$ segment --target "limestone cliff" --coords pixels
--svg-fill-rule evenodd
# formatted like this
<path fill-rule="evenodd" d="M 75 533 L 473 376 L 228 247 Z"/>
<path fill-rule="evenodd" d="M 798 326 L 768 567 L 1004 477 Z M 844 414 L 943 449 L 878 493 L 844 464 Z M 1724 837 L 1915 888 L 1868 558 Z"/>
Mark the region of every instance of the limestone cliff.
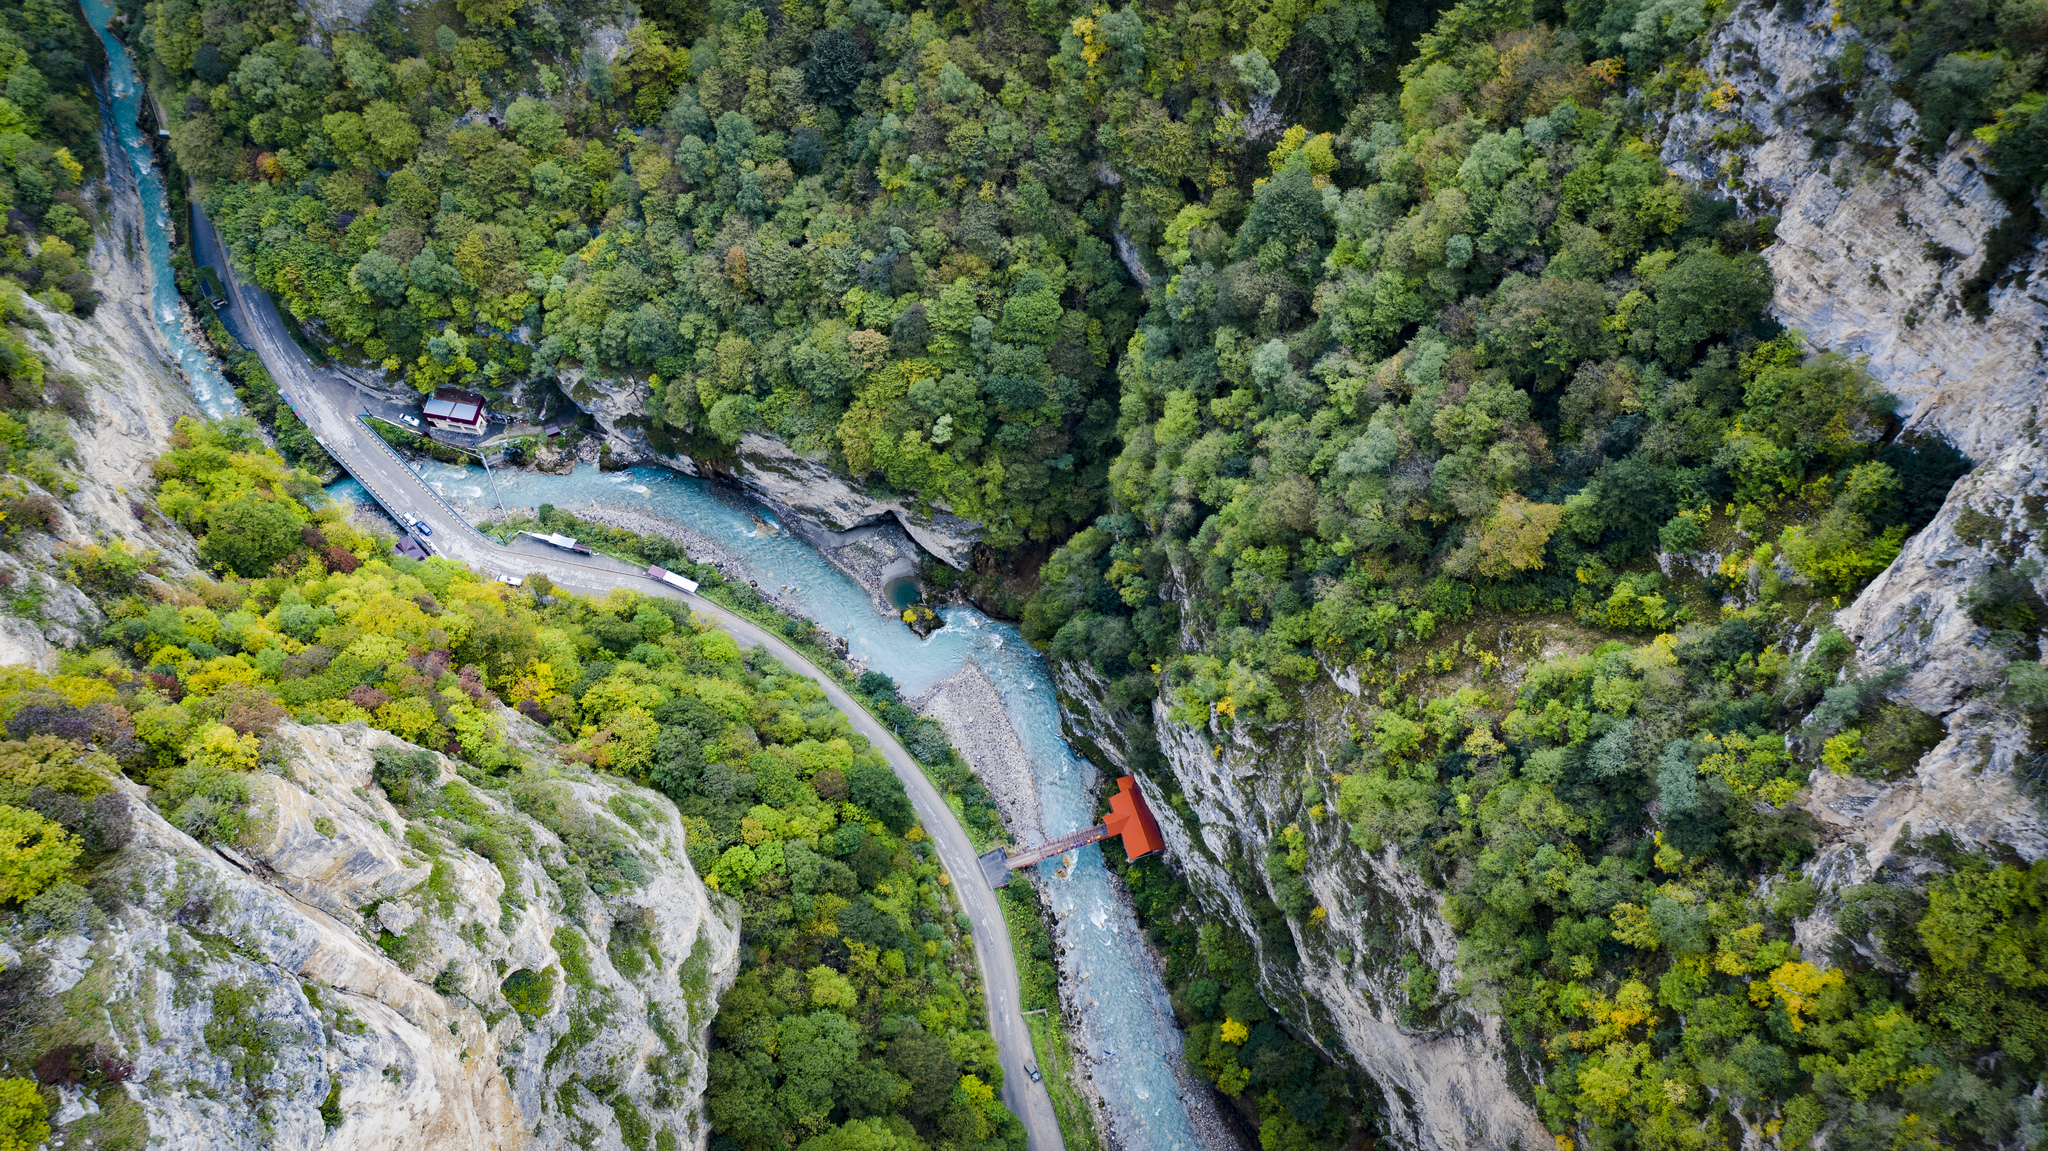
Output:
<path fill-rule="evenodd" d="M 1420 957 L 1442 989 L 1456 982 L 1457 941 L 1428 885 L 1391 848 L 1370 856 L 1351 846 L 1341 819 L 1313 820 L 1304 813 L 1317 804 L 1335 808 L 1326 753 L 1344 740 L 1342 690 L 1326 683 L 1310 691 L 1306 718 L 1255 743 L 1243 737 L 1208 745 L 1200 733 L 1168 721 L 1163 706 L 1153 715 L 1166 774 L 1137 776 L 1159 821 L 1171 863 L 1196 891 L 1203 915 L 1226 921 L 1255 942 L 1266 999 L 1329 1056 L 1354 1060 L 1386 1093 L 1383 1130 L 1400 1147 L 1453 1149 L 1539 1148 L 1550 1139 L 1512 1084 L 1527 1079 L 1507 1062 L 1498 1020 L 1460 1001 L 1415 1008 L 1404 989 L 1403 954 Z M 1082 665 L 1060 664 L 1055 676 L 1070 726 L 1122 770 L 1129 770 L 1135 749 L 1127 742 L 1138 729 L 1100 703 L 1109 687 Z M 1328 916 L 1312 928 L 1274 914 L 1275 886 L 1267 864 L 1269 844 L 1291 823 L 1308 835 L 1308 868 L 1302 877 Z"/>
<path fill-rule="evenodd" d="M 1860 881 L 1883 863 L 1900 830 L 1947 831 L 1972 848 L 2004 842 L 2031 859 L 2048 854 L 2048 825 L 2017 787 L 2012 770 L 2027 748 L 2024 727 L 1990 697 L 2002 664 L 1958 602 L 1964 590 L 1991 566 L 2041 560 L 2048 459 L 2037 422 L 2048 371 L 2040 339 L 2048 304 L 2029 284 L 2045 261 L 2039 237 L 2007 268 L 1985 268 L 1988 235 L 2009 213 L 1984 179 L 1982 147 L 1961 133 L 1935 162 L 1918 157 L 1913 109 L 1892 94 L 1885 55 L 1839 19 L 1836 4 L 1809 5 L 1800 16 L 1750 0 L 1717 29 L 1703 65 L 1716 100 L 1671 116 L 1663 156 L 1680 175 L 1720 185 L 1755 209 L 1778 214 L 1777 243 L 1766 251 L 1776 282 L 1773 311 L 1817 347 L 1865 357 L 1872 373 L 1896 396 L 1906 429 L 1947 437 L 1979 466 L 1955 486 L 1938 517 L 1836 618 L 1866 668 L 1905 667 L 1902 700 L 1945 719 L 1950 733 L 1906 778 L 1887 784 L 1831 777 L 1817 780 L 1810 806 L 1841 838 L 1813 868 L 1836 884 Z M 1862 110 L 1830 141 L 1807 109 L 1846 96 Z M 1854 92 L 1845 90 L 1841 59 L 1854 45 L 1875 68 Z"/>
<path fill-rule="evenodd" d="M 56 472 L 11 478 L 29 497 L 46 497 L 52 505 L 53 531 L 22 531 L 1 554 L 0 661 L 54 670 L 57 648 L 96 638 L 101 619 L 93 603 L 65 578 L 61 555 L 67 548 L 123 540 L 144 551 L 155 551 L 166 575 L 192 572 L 197 561 L 189 535 L 147 510 L 151 460 L 161 453 L 179 417 L 200 414 L 186 381 L 161 347 L 161 336 L 149 313 L 149 273 L 143 262 L 139 199 L 124 166 L 113 164 L 114 177 L 90 189 L 102 212 L 90 264 L 101 303 L 89 319 L 53 312 L 34 300 L 25 301 L 38 325 L 26 330 L 30 347 L 45 363 L 46 394 L 63 402 L 62 410 L 51 412 L 75 447 L 56 453 Z"/>
<path fill-rule="evenodd" d="M 903 500 L 878 498 L 819 460 L 800 454 L 776 437 L 751 432 L 742 437 L 730 462 L 733 478 L 791 522 L 791 526 L 818 546 L 829 546 L 834 534 L 893 518 L 925 550 L 956 569 L 966 570 L 982 530 L 979 524 L 938 509 Z M 565 372 L 560 384 L 574 403 L 595 420 L 610 460 L 619 465 L 646 461 L 694 475 L 702 474 L 696 460 L 684 455 L 664 455 L 651 447 L 642 419 L 650 396 L 647 383 L 631 379 L 610 379 L 576 370 Z"/>
<path fill-rule="evenodd" d="M 252 830 L 236 847 L 208 848 L 174 828 L 139 798 L 128 799 L 135 835 L 98 882 L 123 904 L 93 933 L 22 941 L 15 986 L 30 981 L 124 1083 L 68 1097 L 59 1130 L 96 1112 L 141 1112 L 153 1143 L 190 1147 L 633 1148 L 703 1146 L 707 1027 L 737 962 L 736 926 L 689 866 L 680 819 L 665 798 L 606 777 L 568 773 L 530 778 L 507 789 L 461 782 L 447 762 L 364 726 L 302 727 L 280 728 L 288 768 L 255 779 Z M 374 750 L 428 757 L 436 799 L 396 808 L 371 780 Z M 628 881 L 605 885 L 571 861 L 601 843 Z"/>

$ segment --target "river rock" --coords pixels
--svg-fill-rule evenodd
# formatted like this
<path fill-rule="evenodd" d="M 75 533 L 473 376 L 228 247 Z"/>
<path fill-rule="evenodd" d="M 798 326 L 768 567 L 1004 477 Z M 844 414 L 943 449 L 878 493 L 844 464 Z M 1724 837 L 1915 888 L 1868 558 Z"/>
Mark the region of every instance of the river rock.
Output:
<path fill-rule="evenodd" d="M 912 632 L 922 639 L 928 639 L 937 630 L 946 625 L 946 621 L 925 604 L 917 603 L 903 610 L 901 617 Z"/>

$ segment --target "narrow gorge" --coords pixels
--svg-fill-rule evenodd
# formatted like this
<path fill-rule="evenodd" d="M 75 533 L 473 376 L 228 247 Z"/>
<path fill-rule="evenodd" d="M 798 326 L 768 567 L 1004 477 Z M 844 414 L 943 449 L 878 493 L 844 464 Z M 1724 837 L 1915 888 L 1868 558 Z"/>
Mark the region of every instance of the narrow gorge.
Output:
<path fill-rule="evenodd" d="M 1322 0 L 1304 5 L 1022 3 L 186 0 L 27 1 L 0 33 L 0 1086 L 0 1147 L 599 1147 L 621 1151 L 1161 1150 L 2031 1148 L 2048 1132 L 2048 955 L 2044 954 L 2048 462 L 2039 438 L 2048 9 L 2033 0 Z M 1167 848 L 1132 862 L 1113 841 L 1037 865 L 997 893 L 960 860 L 1092 825 L 1123 774 L 1137 777 Z M 480 408 L 478 433 L 420 423 L 426 399 Z"/>

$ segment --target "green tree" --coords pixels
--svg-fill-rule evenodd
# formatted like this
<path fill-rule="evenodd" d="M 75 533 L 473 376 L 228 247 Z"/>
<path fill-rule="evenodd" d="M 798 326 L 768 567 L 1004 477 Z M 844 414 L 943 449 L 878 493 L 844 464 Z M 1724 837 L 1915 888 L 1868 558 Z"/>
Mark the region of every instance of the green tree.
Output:
<path fill-rule="evenodd" d="M 300 531 L 305 519 L 289 502 L 249 493 L 209 512 L 199 550 L 200 558 L 218 567 L 249 578 L 266 576 L 274 565 L 301 545 Z"/>
<path fill-rule="evenodd" d="M 67 875 L 81 853 L 81 846 L 59 825 L 38 813 L 0 804 L 0 902 L 17 902 L 27 900 Z"/>
<path fill-rule="evenodd" d="M 419 148 L 421 137 L 419 130 L 400 106 L 388 101 L 376 100 L 364 110 L 362 117 L 372 154 L 381 166 L 394 167 L 412 158 Z"/>
<path fill-rule="evenodd" d="M 842 1015 L 829 1011 L 788 1016 L 779 1024 L 777 1070 L 783 1079 L 775 1094 L 778 1108 L 793 1127 L 807 1131 L 819 1131 L 838 1101 L 839 1083 L 851 1073 L 859 1054 L 860 1032 Z"/>
<path fill-rule="evenodd" d="M 960 1066 L 943 1038 L 913 1023 L 891 1041 L 886 1055 L 890 1068 L 910 1082 L 911 1091 L 907 1101 L 912 1109 L 921 1115 L 934 1115 L 943 1110 L 960 1076 Z"/>
<path fill-rule="evenodd" d="M 550 103 L 527 96 L 521 96 L 513 101 L 506 111 L 507 126 L 521 145 L 534 152 L 549 152 L 567 135 L 561 114 Z"/>
<path fill-rule="evenodd" d="M 1646 310 L 1650 326 L 1638 330 L 1647 333 L 1645 351 L 1653 350 L 1660 360 L 1675 367 L 1691 363 L 1700 342 L 1749 326 L 1771 296 L 1771 279 L 1762 257 L 1750 252 L 1731 257 L 1711 250 L 1692 252 L 1655 277 L 1655 307 Z"/>
<path fill-rule="evenodd" d="M 878 1118 L 853 1120 L 806 1140 L 798 1146 L 798 1151 L 921 1151 L 926 1145 L 912 1134 L 901 1132 Z"/>
<path fill-rule="evenodd" d="M 379 250 L 373 249 L 364 254 L 353 270 L 353 278 L 358 285 L 386 304 L 398 304 L 404 302 L 406 290 L 411 284 L 406 267 L 393 257 Z"/>
<path fill-rule="evenodd" d="M 847 106 L 865 74 L 866 62 L 857 38 L 845 28 L 835 27 L 821 30 L 813 35 L 810 52 L 803 69 L 807 88 L 820 103 L 838 107 Z"/>

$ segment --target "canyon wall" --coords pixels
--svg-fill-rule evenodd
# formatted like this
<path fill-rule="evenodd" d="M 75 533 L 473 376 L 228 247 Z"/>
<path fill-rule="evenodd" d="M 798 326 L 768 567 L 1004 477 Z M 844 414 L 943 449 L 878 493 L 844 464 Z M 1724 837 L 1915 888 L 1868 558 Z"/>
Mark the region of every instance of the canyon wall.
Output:
<path fill-rule="evenodd" d="M 610 1148 L 705 1145 L 709 1131 L 701 1110 L 715 1000 L 736 971 L 737 927 L 689 866 L 680 818 L 665 797 L 594 773 L 531 778 L 507 791 L 461 783 L 448 762 L 362 725 L 282 726 L 285 769 L 252 779 L 253 831 L 240 850 L 207 847 L 169 824 L 128 783 L 118 785 L 133 835 L 98 883 L 121 899 L 97 930 L 47 934 L 8 956 L 8 995 L 21 1015 L 60 1011 L 101 1062 L 120 1061 L 126 1094 L 156 1142 L 219 1148 L 377 1147 Z M 371 785 L 376 749 L 429 757 L 446 801 L 408 816 Z M 586 886 L 573 847 L 606 837 L 639 860 L 646 882 L 599 894 Z M 91 1097 L 69 1088 L 54 1124 L 62 1129 L 103 1110 Z"/>

